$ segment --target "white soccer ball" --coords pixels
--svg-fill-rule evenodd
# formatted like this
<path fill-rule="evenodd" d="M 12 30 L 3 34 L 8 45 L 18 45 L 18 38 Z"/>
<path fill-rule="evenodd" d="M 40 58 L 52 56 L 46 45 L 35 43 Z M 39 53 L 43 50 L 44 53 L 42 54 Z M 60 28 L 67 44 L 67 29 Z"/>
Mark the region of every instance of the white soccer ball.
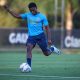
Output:
<path fill-rule="evenodd" d="M 22 72 L 31 72 L 31 67 L 26 63 L 22 63 L 19 68 L 21 71 Z"/>

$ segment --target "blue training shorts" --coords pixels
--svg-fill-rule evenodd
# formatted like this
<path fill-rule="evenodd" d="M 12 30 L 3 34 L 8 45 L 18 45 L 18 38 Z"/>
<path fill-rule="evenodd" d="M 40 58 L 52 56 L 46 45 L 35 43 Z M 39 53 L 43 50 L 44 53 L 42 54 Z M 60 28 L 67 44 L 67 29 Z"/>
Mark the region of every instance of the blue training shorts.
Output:
<path fill-rule="evenodd" d="M 47 42 L 47 41 L 46 37 L 44 33 L 42 33 L 36 36 L 29 36 L 27 41 L 27 45 L 29 43 L 33 45 L 34 47 L 37 43 L 43 52 L 47 51 L 47 45 L 48 47 Z"/>

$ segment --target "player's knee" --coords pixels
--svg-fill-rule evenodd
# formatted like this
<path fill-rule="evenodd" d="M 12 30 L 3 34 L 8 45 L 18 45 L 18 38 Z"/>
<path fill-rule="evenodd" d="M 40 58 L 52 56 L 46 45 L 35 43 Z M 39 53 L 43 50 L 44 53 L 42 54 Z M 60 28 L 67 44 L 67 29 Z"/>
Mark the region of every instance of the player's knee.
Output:
<path fill-rule="evenodd" d="M 28 44 L 27 47 L 27 57 L 30 58 L 32 57 L 32 49 L 31 45 Z"/>
<path fill-rule="evenodd" d="M 30 51 L 31 53 L 32 47 L 29 43 L 27 46 L 27 50 L 28 54 Z"/>
<path fill-rule="evenodd" d="M 30 51 L 30 47 L 31 46 L 27 45 L 27 51 Z"/>
<path fill-rule="evenodd" d="M 45 56 L 48 56 L 51 55 L 47 52 L 43 52 Z"/>

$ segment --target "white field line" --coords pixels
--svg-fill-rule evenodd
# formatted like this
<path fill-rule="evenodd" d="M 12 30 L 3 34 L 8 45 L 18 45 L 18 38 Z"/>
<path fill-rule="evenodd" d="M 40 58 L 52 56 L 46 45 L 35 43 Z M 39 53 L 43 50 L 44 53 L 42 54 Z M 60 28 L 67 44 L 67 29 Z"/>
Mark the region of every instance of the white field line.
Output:
<path fill-rule="evenodd" d="M 57 76 L 46 76 L 34 75 L 26 75 L 28 74 L 24 75 L 20 75 L 8 74 L 0 74 L 0 76 L 7 76 L 20 77 L 29 77 L 42 78 L 56 78 L 63 79 L 61 78 L 66 79 L 80 79 L 80 77 L 69 77 Z"/>

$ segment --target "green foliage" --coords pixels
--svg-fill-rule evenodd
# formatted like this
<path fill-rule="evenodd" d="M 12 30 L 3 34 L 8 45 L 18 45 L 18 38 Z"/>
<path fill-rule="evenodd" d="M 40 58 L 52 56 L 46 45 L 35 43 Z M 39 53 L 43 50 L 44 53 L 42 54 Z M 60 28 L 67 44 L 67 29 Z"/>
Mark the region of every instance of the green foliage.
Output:
<path fill-rule="evenodd" d="M 38 7 L 39 11 L 47 15 L 47 16 L 49 20 L 50 26 L 53 26 L 54 22 L 53 23 L 54 19 L 54 4 L 55 0 L 8 0 L 8 5 L 9 5 L 11 9 L 17 13 L 23 13 L 27 11 L 28 11 L 27 4 L 28 6 L 29 2 L 36 2 L 36 3 Z M 12 17 L 6 10 L 3 10 L 5 9 L 0 7 L 0 27 L 11 27 L 9 28 L 14 27 L 18 27 L 22 26 L 21 23 L 21 21 L 17 19 Z M 77 3 L 78 0 L 72 0 L 73 4 L 73 7 L 76 8 L 78 6 Z M 57 0 L 59 1 L 59 4 L 57 5 L 61 6 L 61 0 Z M 66 9 L 66 5 L 68 0 L 65 0 L 65 7 Z M 59 9 L 58 13 L 59 17 L 61 13 Z M 23 25 L 25 22 L 22 21 Z"/>

